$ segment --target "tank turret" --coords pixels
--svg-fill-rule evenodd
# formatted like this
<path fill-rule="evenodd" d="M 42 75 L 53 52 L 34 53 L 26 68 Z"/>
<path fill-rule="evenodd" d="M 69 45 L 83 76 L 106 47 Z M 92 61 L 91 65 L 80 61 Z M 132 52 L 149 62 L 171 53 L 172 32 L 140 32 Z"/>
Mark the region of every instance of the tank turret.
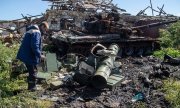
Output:
<path fill-rule="evenodd" d="M 52 2 L 51 9 L 47 11 L 47 19 L 50 24 L 50 30 L 55 33 L 51 36 L 54 46 L 56 46 L 59 57 L 61 57 L 69 53 L 79 53 L 86 56 L 90 53 L 89 49 L 91 49 L 95 44 L 99 43 L 107 47 L 108 46 L 113 43 L 117 44 L 120 48 L 118 55 L 119 56 L 125 55 L 130 56 L 134 54 L 139 56 L 150 53 L 154 50 L 159 49 L 159 41 L 158 39 L 159 35 L 158 30 L 165 25 L 176 22 L 178 19 L 171 19 L 163 17 L 147 17 L 126 15 L 122 14 L 125 10 L 115 6 L 112 2 L 112 0 L 80 0 L 82 1 L 76 0 L 56 0 L 54 1 L 50 0 L 46 0 Z"/>

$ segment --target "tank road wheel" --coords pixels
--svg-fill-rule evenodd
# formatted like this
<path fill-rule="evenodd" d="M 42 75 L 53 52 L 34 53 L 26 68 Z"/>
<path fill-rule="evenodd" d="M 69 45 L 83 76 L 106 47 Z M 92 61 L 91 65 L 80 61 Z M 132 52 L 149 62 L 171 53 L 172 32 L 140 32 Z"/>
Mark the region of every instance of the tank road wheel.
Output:
<path fill-rule="evenodd" d="M 147 47 L 146 49 L 145 47 L 145 53 L 143 54 L 148 55 L 152 54 L 153 51 L 151 47 Z"/>
<path fill-rule="evenodd" d="M 142 56 L 144 52 L 144 48 L 141 47 L 136 49 L 136 54 L 137 56 L 142 57 Z"/>
<path fill-rule="evenodd" d="M 128 47 L 124 49 L 126 55 L 128 56 L 132 56 L 134 52 L 134 48 L 132 47 Z"/>
<path fill-rule="evenodd" d="M 123 48 L 120 48 L 118 53 L 117 56 L 121 58 L 123 55 Z"/>

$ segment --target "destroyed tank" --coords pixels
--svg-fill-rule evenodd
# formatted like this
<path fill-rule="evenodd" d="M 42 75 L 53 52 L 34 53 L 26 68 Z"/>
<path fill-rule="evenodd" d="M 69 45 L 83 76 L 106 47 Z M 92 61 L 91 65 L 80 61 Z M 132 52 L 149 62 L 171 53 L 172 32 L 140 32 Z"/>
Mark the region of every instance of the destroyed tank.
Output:
<path fill-rule="evenodd" d="M 112 0 L 110 1 L 106 0 L 100 1 L 102 0 L 80 0 L 82 1 L 76 0 L 57 0 L 53 1 L 49 0 L 45 0 L 52 2 L 51 9 L 47 11 L 48 21 L 50 24 L 50 28 L 52 32 L 51 38 L 53 42 L 52 42 L 56 48 L 56 52 L 60 58 L 69 53 L 80 54 L 84 56 L 88 56 L 91 52 L 91 48 L 98 43 L 99 43 L 105 46 L 108 46 L 113 43 L 117 44 L 120 48 L 118 55 L 119 56 L 125 55 L 129 56 L 136 55 L 140 56 L 144 54 L 148 54 L 157 49 L 160 48 L 158 37 L 159 37 L 159 28 L 165 27 L 164 25 L 176 22 L 176 19 L 162 18 L 163 17 L 134 16 L 122 14 L 123 9 L 119 8 L 112 4 Z"/>

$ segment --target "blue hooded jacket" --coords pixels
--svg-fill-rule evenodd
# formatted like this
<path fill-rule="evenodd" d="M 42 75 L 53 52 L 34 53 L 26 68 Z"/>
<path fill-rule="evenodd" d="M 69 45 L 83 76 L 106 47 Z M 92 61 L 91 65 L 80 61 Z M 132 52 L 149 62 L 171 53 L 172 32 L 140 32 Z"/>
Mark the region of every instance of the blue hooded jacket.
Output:
<path fill-rule="evenodd" d="M 18 59 L 26 64 L 32 65 L 36 65 L 40 62 L 41 52 L 41 33 L 38 26 L 36 25 L 32 25 L 34 26 L 30 26 L 27 30 L 27 32 L 26 32 L 22 41 L 21 45 L 17 54 L 17 59 Z"/>

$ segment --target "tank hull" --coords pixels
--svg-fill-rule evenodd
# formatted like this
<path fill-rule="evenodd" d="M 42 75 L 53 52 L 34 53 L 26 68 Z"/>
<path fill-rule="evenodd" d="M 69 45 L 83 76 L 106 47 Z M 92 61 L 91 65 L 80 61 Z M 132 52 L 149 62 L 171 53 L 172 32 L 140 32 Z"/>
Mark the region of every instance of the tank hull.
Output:
<path fill-rule="evenodd" d="M 107 47 L 113 43 L 117 44 L 120 48 L 118 55 L 119 56 L 125 56 L 140 55 L 144 55 L 150 53 L 150 52 L 160 48 L 159 44 L 159 40 L 152 38 L 147 38 L 134 36 L 130 37 L 127 39 L 122 39 L 119 35 L 113 34 L 107 34 L 103 36 L 108 36 L 107 39 L 103 38 L 102 39 L 103 35 L 97 36 L 79 36 L 81 37 L 73 36 L 75 37 L 71 36 L 67 39 L 67 37 L 55 38 L 53 40 L 54 45 L 58 48 L 57 52 L 60 57 L 61 57 L 68 53 L 76 53 L 81 54 L 85 56 L 88 56 L 90 53 L 90 49 L 95 45 L 98 43 L 99 43 Z"/>

